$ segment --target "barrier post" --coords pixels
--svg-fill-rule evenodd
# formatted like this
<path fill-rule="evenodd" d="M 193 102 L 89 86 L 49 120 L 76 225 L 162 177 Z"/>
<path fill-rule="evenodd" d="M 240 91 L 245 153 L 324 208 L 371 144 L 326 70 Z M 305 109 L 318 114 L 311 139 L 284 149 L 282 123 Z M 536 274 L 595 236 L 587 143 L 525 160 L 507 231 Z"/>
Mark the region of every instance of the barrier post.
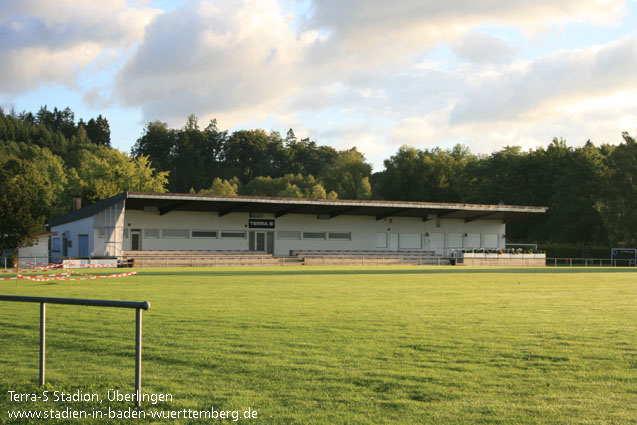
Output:
<path fill-rule="evenodd" d="M 141 364 L 142 352 L 141 354 L 142 346 L 142 312 L 140 308 L 136 308 L 136 349 L 135 372 L 135 391 L 136 397 L 135 406 L 139 408 L 141 405 Z"/>
<path fill-rule="evenodd" d="M 46 336 L 45 338 L 46 327 L 45 329 L 46 309 L 46 303 L 41 301 L 40 306 L 40 363 L 39 384 L 42 388 L 45 384 L 45 350 L 46 346 L 45 343 Z"/>

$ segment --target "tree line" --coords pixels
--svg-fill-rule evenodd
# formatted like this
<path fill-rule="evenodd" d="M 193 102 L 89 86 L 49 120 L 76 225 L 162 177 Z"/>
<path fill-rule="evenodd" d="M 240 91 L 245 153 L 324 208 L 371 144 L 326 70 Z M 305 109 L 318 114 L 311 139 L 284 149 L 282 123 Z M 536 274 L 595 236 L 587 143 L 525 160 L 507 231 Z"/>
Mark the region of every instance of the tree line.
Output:
<path fill-rule="evenodd" d="M 0 253 L 28 243 L 43 230 L 49 220 L 70 211 L 73 197 L 80 196 L 86 206 L 127 190 L 166 192 L 168 173 L 156 172 L 146 157 L 142 156 L 135 158 L 110 147 L 110 132 L 107 119 L 100 116 L 87 122 L 80 120 L 76 123 L 71 109 L 49 111 L 45 106 L 35 114 L 25 112 L 18 114 L 14 112 L 6 113 L 0 109 Z"/>
<path fill-rule="evenodd" d="M 148 122 L 129 155 L 110 147 L 109 122 L 102 116 L 76 122 L 70 109 L 48 111 L 44 106 L 36 113 L 0 113 L 0 188 L 0 215 L 2 246 L 17 246 L 8 236 L 19 228 L 40 229 L 46 221 L 69 210 L 72 197 L 81 196 L 86 205 L 124 191 L 189 192 L 236 195 L 447 202 L 549 206 L 549 213 L 507 225 L 507 239 L 511 241 L 626 246 L 637 246 L 637 141 L 626 132 L 620 145 L 586 143 L 583 147 L 570 147 L 563 139 L 554 139 L 548 147 L 525 150 L 517 146 L 508 146 L 488 155 L 474 154 L 466 147 L 420 149 L 404 146 L 384 162 L 384 169 L 376 172 L 356 148 L 340 151 L 308 139 L 298 139 L 291 128 L 284 137 L 279 132 L 259 130 L 220 131 L 214 119 L 201 128 L 195 115 L 188 116 L 184 127 L 175 129 L 160 121 Z"/>

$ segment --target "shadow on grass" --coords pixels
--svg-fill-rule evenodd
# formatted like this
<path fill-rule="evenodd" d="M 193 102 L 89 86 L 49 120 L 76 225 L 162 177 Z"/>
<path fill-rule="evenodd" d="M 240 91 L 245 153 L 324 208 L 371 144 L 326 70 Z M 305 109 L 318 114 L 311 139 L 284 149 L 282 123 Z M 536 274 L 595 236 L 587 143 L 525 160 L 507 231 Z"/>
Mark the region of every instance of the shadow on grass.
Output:
<path fill-rule="evenodd" d="M 269 269 L 257 269 L 237 268 L 233 270 L 217 270 L 205 269 L 201 270 L 189 269 L 161 271 L 157 270 L 147 271 L 139 270 L 139 276 L 219 276 L 230 277 L 235 276 L 239 277 L 260 276 L 300 276 L 323 275 L 417 275 L 454 274 L 579 274 L 602 273 L 621 273 L 632 272 L 637 273 L 637 269 L 621 268 L 502 268 L 424 268 L 420 269 L 416 268 L 404 269 L 394 268 L 378 269 L 374 268 L 370 269 L 362 267 L 358 269 L 334 268 L 324 268 L 319 266 L 318 268 L 309 268 L 302 270 L 291 270 L 283 268 Z"/>

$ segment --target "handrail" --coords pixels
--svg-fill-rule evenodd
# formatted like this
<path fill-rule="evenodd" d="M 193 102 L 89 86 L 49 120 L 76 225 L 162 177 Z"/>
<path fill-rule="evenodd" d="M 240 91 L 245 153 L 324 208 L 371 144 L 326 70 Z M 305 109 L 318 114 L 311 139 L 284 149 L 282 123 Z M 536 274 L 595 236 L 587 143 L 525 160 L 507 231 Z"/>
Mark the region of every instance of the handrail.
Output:
<path fill-rule="evenodd" d="M 42 297 L 22 296 L 0 295 L 0 301 L 30 302 L 56 304 L 71 305 L 93 306 L 106 307 L 127 308 L 131 308 L 147 310 L 150 308 L 150 303 L 146 301 L 142 302 L 106 300 L 82 299 L 62 298 Z"/>
<path fill-rule="evenodd" d="M 151 307 L 148 301 L 139 302 L 129 301 L 105 300 L 61 298 L 24 296 L 4 295 L 0 295 L 0 301 L 19 302 L 27 302 L 40 303 L 40 378 L 39 382 L 40 386 L 44 386 L 45 382 L 45 372 L 46 322 L 46 303 L 55 304 L 106 307 L 125 308 L 132 308 L 136 309 L 136 351 L 135 374 L 135 407 L 141 407 L 141 360 L 142 338 L 142 310 L 147 310 Z"/>

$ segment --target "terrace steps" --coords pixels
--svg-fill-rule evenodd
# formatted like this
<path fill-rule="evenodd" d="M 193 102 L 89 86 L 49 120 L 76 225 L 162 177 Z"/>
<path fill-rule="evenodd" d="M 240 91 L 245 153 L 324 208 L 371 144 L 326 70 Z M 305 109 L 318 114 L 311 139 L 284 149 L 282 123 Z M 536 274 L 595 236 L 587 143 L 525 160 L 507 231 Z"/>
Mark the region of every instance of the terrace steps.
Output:
<path fill-rule="evenodd" d="M 132 260 L 135 267 L 155 267 L 242 266 L 329 265 L 449 265 L 449 259 L 434 256 L 432 251 L 401 251 L 397 252 L 377 251 L 291 251 L 290 256 L 277 257 L 260 251 L 215 251 L 157 250 L 155 251 L 124 251 L 123 256 L 125 260 Z"/>

